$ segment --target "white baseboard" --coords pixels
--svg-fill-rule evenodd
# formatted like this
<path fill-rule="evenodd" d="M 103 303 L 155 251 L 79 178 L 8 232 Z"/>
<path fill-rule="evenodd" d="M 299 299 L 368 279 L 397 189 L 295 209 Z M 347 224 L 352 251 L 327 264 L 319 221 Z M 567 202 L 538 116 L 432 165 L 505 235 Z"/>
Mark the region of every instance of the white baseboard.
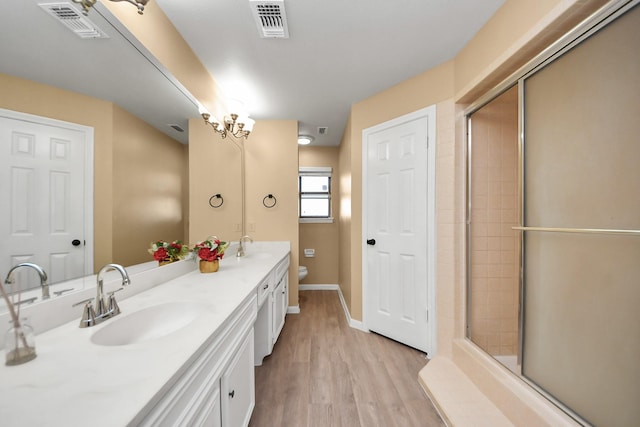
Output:
<path fill-rule="evenodd" d="M 339 285 L 335 284 L 303 284 L 299 285 L 299 290 L 340 290 Z"/>
<path fill-rule="evenodd" d="M 295 305 L 297 306 L 288 306 L 287 310 L 287 314 L 298 314 L 300 313 L 300 309 L 299 305 Z"/>
<path fill-rule="evenodd" d="M 352 328 L 360 330 L 369 333 L 370 331 L 366 328 L 362 322 L 352 319 L 340 288 L 338 284 L 309 284 L 307 285 L 299 285 L 299 290 L 333 290 L 337 291 L 343 310 L 345 314 L 348 325 Z"/>

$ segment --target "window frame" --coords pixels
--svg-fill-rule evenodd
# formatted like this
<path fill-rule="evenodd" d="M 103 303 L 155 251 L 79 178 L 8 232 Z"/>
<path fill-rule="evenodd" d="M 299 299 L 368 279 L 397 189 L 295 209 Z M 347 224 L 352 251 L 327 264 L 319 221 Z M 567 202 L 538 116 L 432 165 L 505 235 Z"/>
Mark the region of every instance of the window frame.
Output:
<path fill-rule="evenodd" d="M 298 184 L 298 214 L 299 222 L 306 223 L 322 223 L 333 222 L 332 210 L 333 206 L 332 199 L 332 187 L 331 183 L 332 179 L 332 167 L 299 167 Z M 315 198 L 326 199 L 328 202 L 328 210 L 327 215 L 317 216 L 302 216 L 302 202 L 305 195 L 310 196 L 318 196 Z M 326 192 L 302 192 L 302 181 L 304 177 L 328 177 L 328 188 Z"/>

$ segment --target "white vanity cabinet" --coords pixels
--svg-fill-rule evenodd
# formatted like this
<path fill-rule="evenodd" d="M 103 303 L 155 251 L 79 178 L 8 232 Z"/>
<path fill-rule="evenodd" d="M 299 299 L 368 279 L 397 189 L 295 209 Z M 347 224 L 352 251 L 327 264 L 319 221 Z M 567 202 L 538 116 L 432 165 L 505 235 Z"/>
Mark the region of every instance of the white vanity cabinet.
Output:
<path fill-rule="evenodd" d="M 214 336 L 193 359 L 192 363 L 183 371 L 176 374 L 176 380 L 164 393 L 160 392 L 158 400 L 151 402 L 149 411 L 142 411 L 132 425 L 151 426 L 222 426 L 226 427 L 247 426 L 255 404 L 255 388 L 253 358 L 254 333 L 253 328 L 256 317 L 256 295 L 249 297 L 231 318 L 222 332 Z"/>
<path fill-rule="evenodd" d="M 73 300 L 52 297 L 50 302 L 23 308 L 32 318 L 54 322 L 55 326 L 37 333 L 38 358 L 32 362 L 16 367 L 0 366 L 0 426 L 35 426 L 52 424 L 76 426 L 89 423 L 94 427 L 131 426 L 188 426 L 241 427 L 247 425 L 255 405 L 254 363 L 270 353 L 281 329 L 288 302 L 286 278 L 291 248 L 289 241 L 277 242 L 253 242 L 251 256 L 240 259 L 230 257 L 221 261 L 220 270 L 214 274 L 200 273 L 195 262 L 184 261 L 130 275 L 132 284 L 118 295 L 122 314 L 92 328 L 78 328 L 80 311 L 70 303 L 91 296 L 91 289 L 72 295 Z M 115 328 L 115 336 L 126 331 L 132 341 L 107 343 L 94 340 L 107 328 Z M 155 315 L 168 309 L 166 317 Z M 33 410 L 33 402 L 38 402 L 38 410 Z"/>
<path fill-rule="evenodd" d="M 273 316 L 273 306 L 272 299 L 274 286 L 273 279 L 273 274 L 268 274 L 260 283 L 257 288 L 257 316 L 254 328 L 254 366 L 261 366 L 264 357 L 271 354 L 273 346 L 272 320 Z"/>
<path fill-rule="evenodd" d="M 273 348 L 285 323 L 285 318 L 288 305 L 288 279 L 289 257 L 287 256 L 278 263 L 271 272 L 260 284 L 257 289 L 258 307 L 258 312 L 255 327 L 255 336 L 254 340 L 255 350 L 255 356 L 254 360 L 255 366 L 261 366 L 264 358 L 272 353 Z"/>
<path fill-rule="evenodd" d="M 272 341 L 274 345 L 277 340 L 284 325 L 288 303 L 288 261 L 286 264 L 284 271 L 276 269 L 276 277 L 277 283 L 273 292 L 273 300 Z"/>

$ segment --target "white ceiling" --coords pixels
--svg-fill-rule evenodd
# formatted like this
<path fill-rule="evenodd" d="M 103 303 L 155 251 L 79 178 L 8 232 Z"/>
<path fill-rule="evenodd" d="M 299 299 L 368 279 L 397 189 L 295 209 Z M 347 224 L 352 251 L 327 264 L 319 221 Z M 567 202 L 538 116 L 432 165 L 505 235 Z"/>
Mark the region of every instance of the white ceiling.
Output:
<path fill-rule="evenodd" d="M 151 0 L 146 8 L 160 7 L 218 82 L 227 97 L 241 100 L 253 119 L 298 119 L 300 133 L 315 136 L 315 145 L 339 145 L 351 105 L 452 58 L 502 4 L 505 0 L 285 0 L 290 39 L 260 39 L 248 0 Z M 189 117 L 197 117 L 196 101 L 164 75 L 124 39 L 109 22 L 113 18 L 99 5 L 88 17 L 112 38 L 105 40 L 81 40 L 37 7 L 38 0 L 1 0 L 0 5 L 0 71 L 87 94 L 112 101 L 186 144 L 187 136 L 168 128 L 167 124 L 175 123 L 185 128 Z M 324 136 L 319 136 L 316 129 L 326 125 L 330 131 Z"/>

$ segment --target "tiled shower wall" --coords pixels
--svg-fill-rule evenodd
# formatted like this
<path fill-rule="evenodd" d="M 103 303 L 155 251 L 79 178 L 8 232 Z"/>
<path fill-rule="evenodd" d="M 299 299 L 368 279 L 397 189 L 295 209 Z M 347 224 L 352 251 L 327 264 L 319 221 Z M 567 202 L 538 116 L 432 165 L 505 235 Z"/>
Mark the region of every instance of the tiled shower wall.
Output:
<path fill-rule="evenodd" d="M 518 123 L 517 88 L 514 87 L 476 112 L 471 117 L 471 233 L 470 246 L 471 250 L 470 275 L 470 334 L 472 341 L 492 355 L 516 355 L 518 339 L 519 261 L 519 234 L 510 228 L 519 224 L 518 167 Z"/>

